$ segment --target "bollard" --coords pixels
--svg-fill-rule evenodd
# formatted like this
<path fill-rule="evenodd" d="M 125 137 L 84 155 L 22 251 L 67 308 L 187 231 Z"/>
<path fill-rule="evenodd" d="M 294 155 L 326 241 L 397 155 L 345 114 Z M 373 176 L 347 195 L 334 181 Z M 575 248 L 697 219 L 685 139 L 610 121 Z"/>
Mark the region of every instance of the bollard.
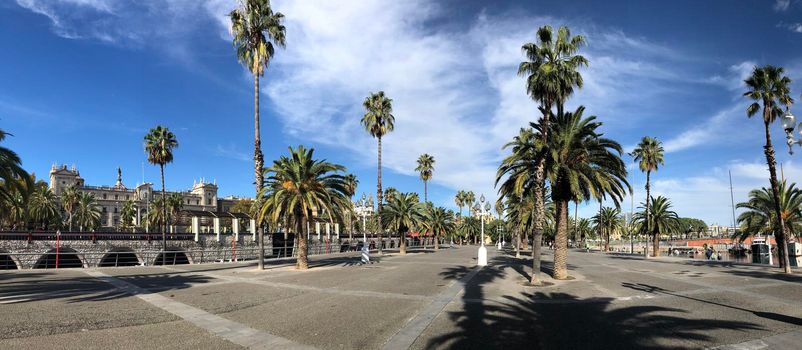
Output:
<path fill-rule="evenodd" d="M 369 264 L 370 262 L 370 255 L 369 248 L 367 245 L 363 245 L 361 257 L 361 263 L 364 264 Z"/>

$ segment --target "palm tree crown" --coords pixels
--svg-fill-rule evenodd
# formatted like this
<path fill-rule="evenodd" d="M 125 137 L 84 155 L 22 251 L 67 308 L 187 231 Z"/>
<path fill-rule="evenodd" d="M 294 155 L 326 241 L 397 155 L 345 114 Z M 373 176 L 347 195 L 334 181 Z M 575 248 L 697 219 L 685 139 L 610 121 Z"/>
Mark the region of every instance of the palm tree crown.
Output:
<path fill-rule="evenodd" d="M 740 231 L 736 231 L 732 236 L 742 241 L 751 235 L 758 234 L 769 235 L 779 230 L 774 209 L 774 198 L 770 189 L 764 187 L 750 191 L 748 201 L 737 204 L 737 208 L 746 210 L 739 215 L 737 220 L 741 227 Z M 802 190 L 796 187 L 795 183 L 788 184 L 784 181 L 779 184 L 779 193 L 781 213 L 786 225 L 786 232 L 792 236 L 799 237 L 802 233 Z"/>
<path fill-rule="evenodd" d="M 273 11 L 269 0 L 240 0 L 240 6 L 229 13 L 231 21 L 231 32 L 233 36 L 233 43 L 237 50 L 237 57 L 240 62 L 249 69 L 252 74 L 262 76 L 274 54 L 274 45 L 285 47 L 285 28 L 282 23 L 285 16 L 281 13 Z"/>

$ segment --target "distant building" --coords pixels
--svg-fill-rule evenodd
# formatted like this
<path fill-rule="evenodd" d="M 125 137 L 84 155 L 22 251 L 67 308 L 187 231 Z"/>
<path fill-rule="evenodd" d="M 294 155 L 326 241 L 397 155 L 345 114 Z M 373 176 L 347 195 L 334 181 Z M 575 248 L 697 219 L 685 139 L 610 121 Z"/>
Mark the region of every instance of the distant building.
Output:
<path fill-rule="evenodd" d="M 54 164 L 49 173 L 50 179 L 49 188 L 56 196 L 60 196 L 67 187 L 74 186 L 79 191 L 93 194 L 101 210 L 101 226 L 105 228 L 118 227 L 120 218 L 120 211 L 127 200 L 133 200 L 136 210 L 134 225 L 142 228 L 146 227 L 145 220 L 148 209 L 148 203 L 161 196 L 161 190 L 154 190 L 152 183 L 137 184 L 134 188 L 127 188 L 122 182 L 122 171 L 118 168 L 116 183 L 112 186 L 94 186 L 86 185 L 84 180 L 75 166 L 69 168 L 65 165 L 58 166 Z M 207 228 L 212 224 L 212 218 L 219 217 L 230 219 L 234 217 L 230 212 L 230 208 L 243 198 L 234 197 L 218 198 L 218 187 L 215 182 L 209 183 L 202 179 L 194 182 L 191 189 L 183 191 L 165 191 L 168 196 L 174 193 L 180 194 L 183 199 L 183 226 L 189 226 L 191 217 L 198 217 L 198 226 L 203 226 Z"/>
<path fill-rule="evenodd" d="M 723 236 L 729 237 L 736 232 L 736 227 L 714 224 L 708 226 L 707 235 L 712 236 L 718 237 Z"/>

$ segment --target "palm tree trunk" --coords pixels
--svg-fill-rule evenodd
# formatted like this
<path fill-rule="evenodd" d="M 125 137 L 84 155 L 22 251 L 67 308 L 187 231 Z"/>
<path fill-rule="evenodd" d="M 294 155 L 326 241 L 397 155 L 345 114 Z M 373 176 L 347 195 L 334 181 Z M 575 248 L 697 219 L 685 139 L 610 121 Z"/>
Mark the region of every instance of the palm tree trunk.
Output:
<path fill-rule="evenodd" d="M 517 229 L 516 232 L 516 258 L 520 258 L 521 256 L 520 257 L 521 240 L 520 229 Z"/>
<path fill-rule="evenodd" d="M 164 170 L 164 165 L 160 164 L 161 183 L 162 187 L 162 198 L 163 218 L 162 222 L 163 226 L 162 233 L 162 243 L 163 252 L 167 252 L 166 241 L 166 224 L 167 226 L 166 220 L 167 216 L 166 209 L 166 193 L 165 189 Z"/>
<path fill-rule="evenodd" d="M 300 270 L 304 270 L 308 269 L 308 248 L 306 226 L 306 214 L 296 211 L 296 217 L 300 219 L 296 220 L 297 223 L 296 238 L 298 242 L 298 247 L 296 268 Z"/>
<path fill-rule="evenodd" d="M 553 277 L 559 280 L 568 278 L 567 267 L 567 235 L 568 201 L 560 200 L 557 204 L 557 231 L 555 237 L 554 266 Z"/>
<path fill-rule="evenodd" d="M 378 156 L 377 179 L 377 222 L 378 252 L 379 256 L 383 254 L 382 233 L 383 229 L 382 225 L 381 210 L 382 212 L 383 203 L 381 177 L 381 173 L 382 145 L 381 136 L 378 136 Z"/>
<path fill-rule="evenodd" d="M 532 249 L 532 266 L 533 270 L 530 283 L 533 285 L 542 285 L 540 274 L 541 264 L 541 242 L 543 234 L 543 230 L 546 217 L 544 203 L 545 173 L 545 157 L 538 160 L 535 175 L 535 183 L 534 220 L 533 244 Z M 544 112 L 542 120 L 542 131 L 541 129 L 543 143 L 547 145 L 550 125 L 551 104 L 548 102 L 544 102 Z"/>
<path fill-rule="evenodd" d="M 646 227 L 647 237 L 652 236 L 654 247 L 653 252 L 653 256 L 658 256 L 659 250 L 658 252 L 659 241 L 655 235 L 652 235 L 650 215 L 651 215 L 650 208 L 650 170 L 647 170 L 647 179 L 645 187 L 646 193 L 646 203 L 645 207 L 646 215 Z M 648 241 L 646 244 L 646 250 L 644 257 L 648 259 Z"/>
<path fill-rule="evenodd" d="M 428 188 L 427 183 L 428 183 L 425 179 L 424 182 L 424 202 L 428 202 Z"/>
<path fill-rule="evenodd" d="M 255 132 L 254 147 L 254 160 L 255 182 L 256 190 L 255 205 L 260 206 L 260 194 L 262 190 L 263 182 L 263 173 L 264 161 L 261 149 L 260 123 L 259 104 L 259 74 L 254 74 L 254 128 Z M 257 219 L 255 222 L 255 229 L 257 233 L 258 249 L 258 270 L 264 270 L 264 233 L 261 226 L 261 221 Z"/>
<path fill-rule="evenodd" d="M 769 122 L 764 122 L 765 130 L 766 144 L 764 150 L 770 173 L 770 181 L 774 203 L 775 214 L 779 222 L 779 229 L 775 235 L 779 258 L 779 264 L 785 273 L 791 274 L 790 264 L 785 236 L 786 230 L 784 219 L 781 213 L 778 184 L 776 173 L 776 164 L 773 147 L 771 141 L 769 126 Z M 768 113 L 764 106 L 764 114 Z"/>
<path fill-rule="evenodd" d="M 434 248 L 435 250 L 439 250 L 439 236 L 436 234 L 433 235 L 434 243 Z"/>
<path fill-rule="evenodd" d="M 401 231 L 403 232 L 399 232 L 400 242 L 400 246 L 399 244 L 400 250 L 400 255 L 405 255 L 406 253 L 406 243 L 405 236 L 406 236 L 405 232 Z"/>

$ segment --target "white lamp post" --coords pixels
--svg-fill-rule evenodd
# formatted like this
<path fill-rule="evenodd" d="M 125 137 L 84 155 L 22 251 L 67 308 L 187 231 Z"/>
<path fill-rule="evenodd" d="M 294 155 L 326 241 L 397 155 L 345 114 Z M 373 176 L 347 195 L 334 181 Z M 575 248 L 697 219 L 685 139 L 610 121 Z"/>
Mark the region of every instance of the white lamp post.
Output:
<path fill-rule="evenodd" d="M 481 241 L 480 246 L 478 252 L 478 266 L 487 266 L 487 250 L 484 244 L 484 218 L 485 210 L 484 206 L 485 198 L 483 194 L 480 197 L 479 209 L 481 214 Z"/>
<path fill-rule="evenodd" d="M 367 230 L 366 225 L 366 218 L 368 214 L 368 208 L 372 209 L 373 205 L 372 201 L 365 198 L 364 193 L 362 197 L 358 202 L 356 207 L 360 209 L 358 214 L 361 216 L 363 225 L 362 224 L 363 238 L 363 246 L 361 254 L 362 258 L 362 263 L 365 264 L 370 262 L 369 247 L 366 234 Z"/>

